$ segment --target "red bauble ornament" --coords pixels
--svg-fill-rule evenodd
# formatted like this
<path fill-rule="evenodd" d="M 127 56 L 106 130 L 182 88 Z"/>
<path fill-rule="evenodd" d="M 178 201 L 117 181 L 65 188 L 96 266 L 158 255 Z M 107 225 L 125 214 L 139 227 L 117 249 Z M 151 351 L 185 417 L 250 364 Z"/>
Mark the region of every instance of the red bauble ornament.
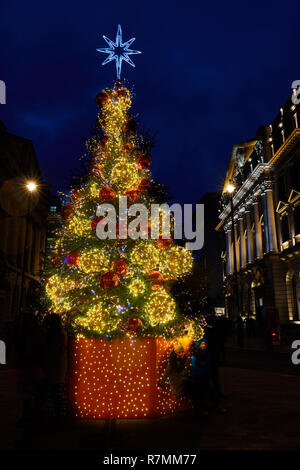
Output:
<path fill-rule="evenodd" d="M 158 282 L 152 282 L 150 286 L 150 289 L 153 290 L 157 290 L 162 288 L 163 286 L 163 284 Z"/>
<path fill-rule="evenodd" d="M 138 188 L 138 191 L 144 194 L 146 194 L 151 187 L 151 182 L 147 179 L 142 179 L 139 184 L 137 190 Z"/>
<path fill-rule="evenodd" d="M 128 189 L 130 190 L 125 190 L 127 191 L 123 194 L 128 197 L 128 201 L 131 205 L 131 203 L 135 203 L 138 200 L 139 196 L 139 191 L 135 189 Z"/>
<path fill-rule="evenodd" d="M 94 175 L 98 176 L 102 176 L 103 172 L 102 171 L 102 166 L 100 164 L 96 163 L 91 167 L 91 171 Z"/>
<path fill-rule="evenodd" d="M 141 319 L 139 318 L 131 318 L 126 322 L 125 329 L 129 332 L 133 333 L 135 332 L 139 329 L 143 327 L 143 323 Z"/>
<path fill-rule="evenodd" d="M 79 256 L 79 254 L 77 250 L 75 250 L 71 252 L 67 255 L 67 264 L 73 266 L 75 266 L 77 263 Z"/>
<path fill-rule="evenodd" d="M 146 238 L 150 236 L 151 236 L 151 222 L 149 221 L 147 226 L 144 230 L 144 228 L 140 226 L 139 228 L 141 236 L 142 237 L 146 237 Z"/>
<path fill-rule="evenodd" d="M 81 194 L 80 190 L 78 189 L 74 189 L 76 190 L 72 190 L 71 193 L 71 198 L 73 202 L 76 202 L 80 196 Z"/>
<path fill-rule="evenodd" d="M 73 209 L 71 204 L 66 204 L 68 205 L 63 206 L 61 210 L 61 215 L 64 220 L 68 220 L 70 219 L 72 215 Z"/>
<path fill-rule="evenodd" d="M 108 135 L 103 135 L 100 139 L 100 140 L 101 145 L 104 149 L 109 139 Z"/>
<path fill-rule="evenodd" d="M 137 165 L 140 170 L 147 169 L 150 165 L 152 161 L 152 159 L 149 153 L 144 153 L 146 154 L 143 154 L 138 158 Z"/>
<path fill-rule="evenodd" d="M 121 276 L 126 276 L 127 273 L 129 268 L 127 263 L 124 260 L 120 259 L 119 260 L 115 260 L 112 264 L 112 269 L 118 276 L 123 277 Z"/>
<path fill-rule="evenodd" d="M 120 235 L 120 225 L 119 221 L 117 221 L 116 226 L 116 239 L 120 240 L 119 239 Z M 127 239 L 128 236 L 128 227 L 126 224 L 125 230 L 126 228 L 125 233 Z M 124 238 L 120 239 L 123 240 L 123 239 Z"/>
<path fill-rule="evenodd" d="M 117 97 L 122 97 L 126 98 L 128 97 L 129 99 L 130 94 L 129 90 L 124 87 L 118 87 L 116 91 Z"/>
<path fill-rule="evenodd" d="M 163 287 L 164 279 L 163 275 L 158 271 L 151 271 L 148 276 L 151 281 L 150 289 L 153 290 L 157 290 Z"/>
<path fill-rule="evenodd" d="M 127 142 L 123 147 L 125 152 L 129 152 L 134 148 L 134 144 L 131 142 Z"/>
<path fill-rule="evenodd" d="M 97 226 L 100 221 L 103 220 L 103 217 L 99 217 L 97 216 L 93 218 L 91 222 L 91 229 L 94 231 L 96 231 Z"/>
<path fill-rule="evenodd" d="M 102 188 L 99 193 L 99 199 L 102 201 L 112 201 L 116 198 L 116 194 L 114 190 L 112 188 L 106 187 L 107 188 Z"/>
<path fill-rule="evenodd" d="M 156 241 L 156 247 L 161 250 L 165 250 L 169 249 L 172 245 L 173 243 L 173 239 L 169 238 L 163 239 L 161 234 L 158 239 Z"/>
<path fill-rule="evenodd" d="M 101 276 L 99 280 L 101 289 L 105 289 L 112 288 L 117 286 L 119 282 L 119 278 L 118 275 L 110 271 L 109 271 L 101 275 Z"/>
<path fill-rule="evenodd" d="M 148 274 L 149 279 L 158 281 L 163 282 L 164 280 L 164 278 L 162 274 L 158 271 L 153 271 Z"/>
<path fill-rule="evenodd" d="M 103 91 L 97 94 L 96 98 L 96 102 L 97 106 L 101 107 L 104 104 L 110 100 L 110 96 L 103 90 Z"/>

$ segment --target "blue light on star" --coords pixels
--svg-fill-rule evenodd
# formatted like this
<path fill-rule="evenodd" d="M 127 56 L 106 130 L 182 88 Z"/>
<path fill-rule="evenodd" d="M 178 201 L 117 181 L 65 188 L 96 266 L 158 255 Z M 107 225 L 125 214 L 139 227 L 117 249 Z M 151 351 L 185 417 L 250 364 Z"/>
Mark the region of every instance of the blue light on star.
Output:
<path fill-rule="evenodd" d="M 116 61 L 117 78 L 120 80 L 122 64 L 123 60 L 135 68 L 135 65 L 131 59 L 130 59 L 129 55 L 137 54 L 141 54 L 141 51 L 133 50 L 129 49 L 130 45 L 135 41 L 135 38 L 132 38 L 123 44 L 122 39 L 122 32 L 121 25 L 118 26 L 115 43 L 104 35 L 103 36 L 104 39 L 110 47 L 97 49 L 98 52 L 109 54 L 109 56 L 101 63 L 104 65 L 114 60 Z"/>

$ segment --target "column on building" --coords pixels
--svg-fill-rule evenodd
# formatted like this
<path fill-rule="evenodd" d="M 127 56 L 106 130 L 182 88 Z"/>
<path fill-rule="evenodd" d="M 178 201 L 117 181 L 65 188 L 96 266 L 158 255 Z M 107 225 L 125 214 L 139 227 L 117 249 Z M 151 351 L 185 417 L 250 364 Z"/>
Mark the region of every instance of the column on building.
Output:
<path fill-rule="evenodd" d="M 267 216 L 267 220 L 268 244 L 268 251 L 273 251 L 278 252 L 277 238 L 276 229 L 275 216 L 273 196 L 272 182 L 268 180 L 265 184 L 265 203 Z"/>
<path fill-rule="evenodd" d="M 239 213 L 239 217 L 238 219 L 239 223 L 240 241 L 240 264 L 241 268 L 245 267 L 246 265 L 247 260 L 246 259 L 246 242 L 244 226 L 244 220 L 243 213 Z"/>
<path fill-rule="evenodd" d="M 232 243 L 232 233 L 231 226 L 226 225 L 224 231 L 225 229 L 226 243 L 226 251 L 227 255 L 226 264 L 226 274 L 232 274 L 233 270 L 233 262 Z"/>
<path fill-rule="evenodd" d="M 234 246 L 236 257 L 237 271 L 239 271 L 240 267 L 240 252 L 238 236 L 238 223 L 237 219 L 234 219 Z"/>
<path fill-rule="evenodd" d="M 268 253 L 270 251 L 269 244 L 269 233 L 268 228 L 269 224 L 266 197 L 265 188 L 264 183 L 261 188 L 262 190 L 261 194 L 263 211 L 264 228 L 263 233 L 264 240 L 262 240 L 266 243 L 263 245 L 264 249 L 264 252 Z"/>
<path fill-rule="evenodd" d="M 247 239 L 247 263 L 251 264 L 254 260 L 254 246 L 253 235 L 251 227 L 251 223 L 250 206 L 248 205 L 245 210 L 246 227 Z"/>
<path fill-rule="evenodd" d="M 259 214 L 258 201 L 256 197 L 253 201 L 254 213 L 255 234 L 255 239 L 256 255 L 256 259 L 260 259 L 263 255 L 262 251 L 262 229 L 259 216 Z"/>

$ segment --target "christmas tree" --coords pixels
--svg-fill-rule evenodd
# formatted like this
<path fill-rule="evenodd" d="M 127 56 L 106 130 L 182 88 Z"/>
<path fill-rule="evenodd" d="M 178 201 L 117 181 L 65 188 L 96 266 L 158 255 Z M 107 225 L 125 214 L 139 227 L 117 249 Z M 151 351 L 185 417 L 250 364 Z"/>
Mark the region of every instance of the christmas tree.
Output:
<path fill-rule="evenodd" d="M 117 82 L 113 89 L 106 89 L 97 95 L 96 102 L 100 109 L 97 120 L 98 133 L 86 141 L 89 172 L 81 188 L 71 191 L 69 199 L 62 209 L 63 224 L 56 233 L 55 252 L 47 268 L 45 290 L 49 310 L 61 314 L 65 321 L 69 320 L 73 332 L 89 337 L 102 337 L 111 338 L 133 333 L 144 337 L 155 336 L 176 337 L 187 324 L 170 292 L 172 283 L 191 272 L 193 259 L 190 251 L 174 243 L 172 237 L 166 238 L 160 231 L 164 208 L 160 208 L 158 239 L 151 239 L 151 217 L 146 231 L 140 230 L 141 238 L 134 240 L 120 236 L 121 222 L 118 216 L 119 197 L 126 196 L 129 204 L 142 203 L 150 210 L 151 204 L 156 202 L 151 195 L 152 178 L 149 169 L 151 157 L 147 150 L 147 141 L 139 134 L 136 122 L 129 112 L 132 96 L 128 89 Z M 95 215 L 100 203 L 109 203 L 115 207 L 117 218 L 115 239 L 99 239 L 96 232 L 107 223 L 107 217 Z"/>
<path fill-rule="evenodd" d="M 63 224 L 56 230 L 53 255 L 48 261 L 45 274 L 44 295 L 48 312 L 59 313 L 70 332 L 69 394 L 70 402 L 75 414 L 83 418 L 132 417 L 158 416 L 188 407 L 189 403 L 184 400 L 177 400 L 169 390 L 157 390 L 156 385 L 166 366 L 169 351 L 179 338 L 188 348 L 192 339 L 203 337 L 202 323 L 191 317 L 191 312 L 180 312 L 181 303 L 174 287 L 179 279 L 183 279 L 191 272 L 193 265 L 192 253 L 174 242 L 175 220 L 170 218 L 170 231 L 163 223 L 164 217 L 170 215 L 169 209 L 161 203 L 164 198 L 162 185 L 153 182 L 149 168 L 151 161 L 149 139 L 139 132 L 136 121 L 130 113 L 132 93 L 118 81 L 112 89 L 105 89 L 97 95 L 96 102 L 100 109 L 96 123 L 97 130 L 86 142 L 87 152 L 85 156 L 87 174 L 76 177 L 77 183 L 68 196 L 64 194 L 64 204 L 61 211 Z M 129 210 L 138 203 L 146 210 L 148 217 L 146 223 Z M 110 228 L 109 217 L 112 213 L 116 215 L 112 238 L 107 235 Z M 120 203 L 125 197 L 128 204 L 125 223 Z M 129 236 L 132 223 L 138 236 Z M 151 210 L 156 202 L 158 207 L 155 218 Z"/>

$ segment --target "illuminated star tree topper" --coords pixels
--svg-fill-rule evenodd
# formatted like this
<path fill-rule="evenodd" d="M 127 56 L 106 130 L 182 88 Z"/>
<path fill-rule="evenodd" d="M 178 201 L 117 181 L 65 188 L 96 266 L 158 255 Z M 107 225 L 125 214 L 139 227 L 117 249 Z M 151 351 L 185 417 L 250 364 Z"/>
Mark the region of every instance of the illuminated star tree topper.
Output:
<path fill-rule="evenodd" d="M 122 64 L 123 60 L 135 68 L 135 65 L 131 59 L 130 59 L 129 55 L 137 54 L 141 54 L 141 51 L 134 50 L 128 49 L 135 40 L 135 38 L 132 38 L 126 42 L 122 43 L 122 32 L 121 25 L 118 26 L 115 43 L 104 35 L 103 36 L 104 39 L 110 47 L 97 49 L 98 52 L 109 54 L 109 56 L 101 63 L 104 65 L 114 60 L 116 61 L 117 78 L 120 80 Z"/>

